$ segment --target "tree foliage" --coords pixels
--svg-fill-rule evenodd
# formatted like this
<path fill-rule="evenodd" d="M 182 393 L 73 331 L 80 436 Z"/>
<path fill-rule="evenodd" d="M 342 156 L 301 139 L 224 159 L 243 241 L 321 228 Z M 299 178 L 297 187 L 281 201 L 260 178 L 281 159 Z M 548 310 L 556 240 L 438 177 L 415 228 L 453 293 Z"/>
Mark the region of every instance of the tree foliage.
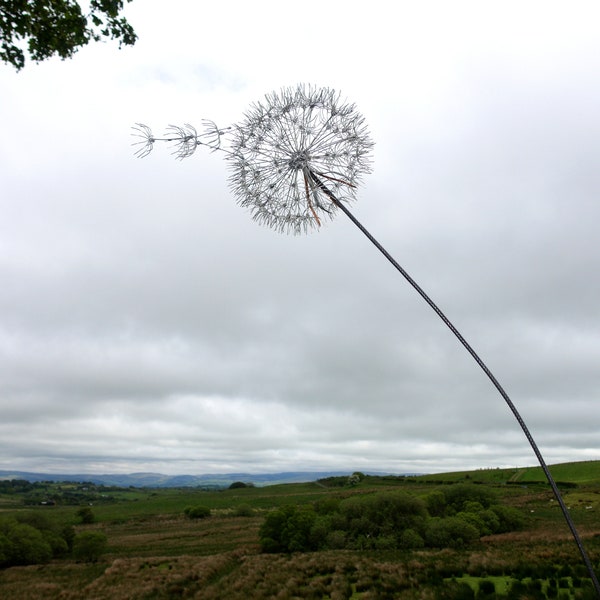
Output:
<path fill-rule="evenodd" d="M 447 512 L 459 512 L 465 508 L 465 503 L 470 502 L 479 503 L 482 508 L 487 508 L 496 502 L 496 498 L 493 491 L 480 485 L 472 484 L 455 484 L 446 487 L 443 491 L 447 508 Z"/>
<path fill-rule="evenodd" d="M 95 515 L 90 507 L 83 507 L 77 511 L 77 515 L 81 520 L 82 524 L 92 524 L 95 520 Z"/>
<path fill-rule="evenodd" d="M 137 41 L 137 36 L 132 27 L 124 17 L 119 16 L 125 3 L 132 0 L 91 0 L 89 4 L 89 13 L 84 14 L 79 3 L 73 0 L 0 0 L 0 60 L 20 70 L 25 66 L 26 51 L 32 60 L 39 62 L 56 55 L 63 59 L 71 58 L 79 48 L 86 45 L 91 41 L 99 41 L 104 38 L 119 40 L 119 46 L 132 45 Z"/>
<path fill-rule="evenodd" d="M 285 506 L 268 514 L 260 530 L 260 543 L 264 552 L 291 552 L 341 548 L 367 550 L 419 549 L 426 546 L 461 548 L 477 542 L 481 536 L 518 529 L 523 523 L 523 516 L 515 509 L 496 504 L 494 496 L 482 492 L 476 485 L 458 486 L 447 494 L 434 492 L 423 498 L 410 494 L 395 492 L 355 495 L 340 501 L 318 501 L 309 505 Z"/>
<path fill-rule="evenodd" d="M 73 543 L 73 555 L 76 560 L 87 562 L 96 562 L 106 549 L 107 543 L 107 537 L 103 532 L 93 531 L 85 531 L 75 536 Z"/>
<path fill-rule="evenodd" d="M 248 482 L 248 483 L 240 481 L 237 481 L 230 484 L 229 489 L 233 490 L 236 489 L 250 488 L 254 487 L 254 483 Z"/>
<path fill-rule="evenodd" d="M 234 509 L 234 515 L 240 517 L 250 517 L 254 516 L 254 509 L 248 504 L 241 504 Z"/>
<path fill-rule="evenodd" d="M 187 518 L 192 519 L 201 519 L 205 518 L 210 517 L 211 511 L 209 507 L 200 505 L 195 506 L 189 506 L 184 509 L 184 513 Z"/>
<path fill-rule="evenodd" d="M 71 551 L 74 534 L 73 527 L 49 520 L 46 516 L 35 512 L 25 512 L 13 517 L 5 517 L 0 520 L 0 567 L 16 565 L 38 564 L 45 563 L 54 558 L 64 557 Z"/>
<path fill-rule="evenodd" d="M 260 543 L 264 552 L 292 552 L 313 550 L 318 549 L 318 542 L 312 538 L 311 533 L 317 516 L 312 506 L 295 506 L 289 505 L 268 514 L 260 530 Z"/>
<path fill-rule="evenodd" d="M 428 523 L 425 538 L 427 545 L 433 547 L 442 547 L 461 548 L 469 545 L 479 539 L 480 533 L 476 527 L 462 518 L 458 517 L 448 517 L 444 518 L 436 517 L 432 517 Z"/>
<path fill-rule="evenodd" d="M 52 549 L 49 543 L 45 540 L 41 531 L 27 524 L 16 524 L 9 528 L 7 537 L 11 548 L 11 554 L 10 556 L 12 564 L 24 565 L 28 564 L 47 563 L 52 557 Z"/>

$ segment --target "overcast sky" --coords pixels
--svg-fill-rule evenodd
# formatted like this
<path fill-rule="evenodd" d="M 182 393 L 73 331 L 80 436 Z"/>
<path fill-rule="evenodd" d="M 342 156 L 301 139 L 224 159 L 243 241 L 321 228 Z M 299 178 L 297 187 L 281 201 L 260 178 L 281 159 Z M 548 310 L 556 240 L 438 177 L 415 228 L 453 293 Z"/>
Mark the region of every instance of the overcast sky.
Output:
<path fill-rule="evenodd" d="M 316 470 L 431 472 L 537 464 L 528 442 L 500 395 L 442 322 L 343 214 L 308 236 L 285 235 L 256 224 L 232 197 L 222 156 L 203 151 L 179 163 L 161 146 L 144 160 L 133 157 L 131 125 L 142 121 L 161 134 L 167 125 L 215 120 L 221 127 L 240 121 L 251 103 L 280 88 L 305 83 L 337 89 L 365 116 L 374 142 L 373 173 L 364 178 L 352 211 L 453 321 L 509 393 L 549 463 L 600 458 L 600 43 L 597 2 L 452 2 L 256 1 L 216 2 L 135 0 L 125 12 L 140 38 L 136 46 L 119 50 L 114 43 L 96 44 L 80 51 L 73 60 L 30 63 L 19 73 L 0 65 L 0 469 L 76 473 L 160 472 L 174 474 Z"/>

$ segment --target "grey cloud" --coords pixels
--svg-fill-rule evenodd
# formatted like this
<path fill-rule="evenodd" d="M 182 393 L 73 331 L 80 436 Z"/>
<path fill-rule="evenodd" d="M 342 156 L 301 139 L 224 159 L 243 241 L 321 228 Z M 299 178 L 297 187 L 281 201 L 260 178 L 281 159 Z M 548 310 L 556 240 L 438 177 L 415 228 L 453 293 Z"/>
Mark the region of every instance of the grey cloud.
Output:
<path fill-rule="evenodd" d="M 598 209 L 598 86 L 594 78 L 596 33 L 582 23 L 577 35 L 565 36 L 542 36 L 534 47 L 519 28 L 532 14 L 482 27 L 462 29 L 462 37 L 431 24 L 418 9 L 405 9 L 410 28 L 371 39 L 367 49 L 338 58 L 335 70 L 322 56 L 344 40 L 328 38 L 329 48 L 309 49 L 300 62 L 287 63 L 284 82 L 279 57 L 257 70 L 263 39 L 248 48 L 248 63 L 209 31 L 202 40 L 171 39 L 158 54 L 150 42 L 126 53 L 89 48 L 71 62 L 41 65 L 19 75 L 0 73 L 3 125 L 0 212 L 0 452 L 3 468 L 189 472 L 348 468 L 424 471 L 534 463 L 526 441 L 506 406 L 471 358 L 412 289 L 343 216 L 309 237 L 287 237 L 257 226 L 232 200 L 221 155 L 201 154 L 179 163 L 162 147 L 141 162 L 131 156 L 129 125 L 144 118 L 159 131 L 168 123 L 214 118 L 227 125 L 242 116 L 247 101 L 300 79 L 338 87 L 364 108 L 377 142 L 373 174 L 368 177 L 352 210 L 442 308 L 504 384 L 552 461 L 598 457 L 598 425 L 594 420 L 598 391 L 599 254 L 596 246 Z M 147 2 L 140 18 L 151 41 L 160 29 L 160 4 Z M 375 10 L 365 16 L 384 29 Z M 366 61 L 381 68 L 359 69 Z M 192 3 L 181 8 L 193 16 Z"/>

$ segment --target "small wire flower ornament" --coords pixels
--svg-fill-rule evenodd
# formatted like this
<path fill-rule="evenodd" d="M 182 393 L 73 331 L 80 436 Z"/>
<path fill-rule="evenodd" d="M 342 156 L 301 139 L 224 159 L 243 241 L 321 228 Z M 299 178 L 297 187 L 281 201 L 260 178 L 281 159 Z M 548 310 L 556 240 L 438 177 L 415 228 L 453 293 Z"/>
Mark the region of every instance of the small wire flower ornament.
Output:
<path fill-rule="evenodd" d="M 373 146 L 363 118 L 354 105 L 343 102 L 338 93 L 331 89 L 308 86 L 298 86 L 267 95 L 264 102 L 258 102 L 251 106 L 241 123 L 220 130 L 212 121 L 203 121 L 204 130 L 200 135 L 192 125 L 170 126 L 164 138 L 155 138 L 147 126 L 138 123 L 135 135 L 141 138 L 136 154 L 141 157 L 148 155 L 157 140 L 173 142 L 175 156 L 180 159 L 191 156 L 199 145 L 225 153 L 230 172 L 229 184 L 239 204 L 249 210 L 256 221 L 282 232 L 304 233 L 311 229 L 320 227 L 324 218 L 334 218 L 340 202 L 350 202 L 356 199 L 356 189 L 362 175 L 370 172 L 370 154 Z"/>
<path fill-rule="evenodd" d="M 248 208 L 256 221 L 282 232 L 304 233 L 311 229 L 320 227 L 324 218 L 333 218 L 339 210 L 346 215 L 406 280 L 441 319 L 476 362 L 500 394 L 520 425 L 542 468 L 580 552 L 598 596 L 600 596 L 600 585 L 583 544 L 555 481 L 534 439 L 513 402 L 489 368 L 444 313 L 406 271 L 369 232 L 347 207 L 356 197 L 356 190 L 363 175 L 369 173 L 373 145 L 363 118 L 354 105 L 342 101 L 338 93 L 328 88 L 299 85 L 269 94 L 264 100 L 251 106 L 240 123 L 220 129 L 213 121 L 202 121 L 203 129 L 200 134 L 192 125 L 169 126 L 164 137 L 156 138 L 149 127 L 138 123 L 134 128 L 138 157 L 148 156 L 157 141 L 171 142 L 175 157 L 181 159 L 191 156 L 199 146 L 224 153 L 230 170 L 229 184 L 240 206 Z"/>

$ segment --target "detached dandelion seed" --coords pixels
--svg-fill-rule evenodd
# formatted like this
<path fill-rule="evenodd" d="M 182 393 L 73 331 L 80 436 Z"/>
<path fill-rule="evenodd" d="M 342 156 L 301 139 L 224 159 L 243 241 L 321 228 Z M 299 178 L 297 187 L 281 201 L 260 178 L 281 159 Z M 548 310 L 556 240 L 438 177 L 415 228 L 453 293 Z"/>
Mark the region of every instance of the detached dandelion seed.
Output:
<path fill-rule="evenodd" d="M 142 146 L 136 150 L 135 155 L 140 158 L 147 156 L 152 151 L 155 140 L 149 127 L 138 123 L 133 128 L 134 132 L 132 136 L 140 138 L 140 141 L 134 142 L 133 146 Z"/>
<path fill-rule="evenodd" d="M 596 591 L 600 597 L 600 584 L 564 501 L 536 443 L 511 399 L 487 366 L 449 319 L 417 283 L 371 234 L 350 211 L 348 204 L 356 199 L 356 191 L 362 176 L 370 172 L 370 154 L 373 147 L 363 118 L 353 105 L 342 101 L 339 94 L 332 89 L 300 85 L 269 94 L 264 100 L 251 106 L 241 123 L 220 129 L 211 121 L 203 121 L 204 131 L 200 134 L 190 125 L 170 126 L 167 137 L 156 139 L 146 125 L 136 124 L 133 135 L 139 138 L 136 157 L 148 156 L 157 140 L 174 143 L 174 155 L 181 159 L 191 156 L 200 145 L 224 153 L 230 170 L 229 184 L 240 206 L 248 208 L 256 221 L 282 232 L 300 234 L 321 226 L 323 219 L 332 218 L 341 210 L 407 281 L 440 318 L 480 367 L 503 398 L 521 427 L 545 474 L 576 543 Z"/>
<path fill-rule="evenodd" d="M 179 160 L 192 156 L 200 143 L 197 130 L 191 124 L 186 124 L 182 126 L 170 125 L 168 126 L 165 139 L 172 142 L 172 154 Z"/>

